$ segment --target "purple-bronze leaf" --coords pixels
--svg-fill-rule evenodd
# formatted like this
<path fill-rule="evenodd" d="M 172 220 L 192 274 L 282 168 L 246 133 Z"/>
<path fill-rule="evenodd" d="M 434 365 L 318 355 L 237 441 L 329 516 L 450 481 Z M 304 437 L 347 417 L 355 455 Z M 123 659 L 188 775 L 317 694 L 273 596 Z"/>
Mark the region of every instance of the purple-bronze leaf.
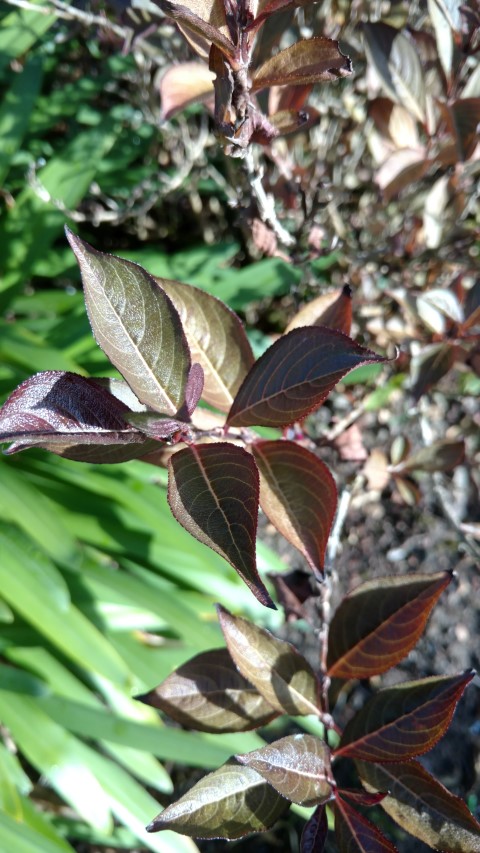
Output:
<path fill-rule="evenodd" d="M 302 307 L 292 319 L 285 330 L 288 334 L 292 329 L 304 326 L 325 326 L 338 330 L 349 336 L 352 322 L 352 292 L 350 286 L 346 285 L 342 289 L 329 293 L 323 294 Z"/>
<path fill-rule="evenodd" d="M 279 713 L 293 715 L 307 715 L 321 712 L 319 683 L 310 665 L 291 644 L 275 637 L 268 631 L 243 618 L 234 616 L 221 606 L 217 605 L 219 620 L 231 657 L 241 673 Z"/>
<path fill-rule="evenodd" d="M 255 770 L 284 797 L 292 802 L 306 806 L 318 805 L 332 799 L 332 777 L 330 767 L 330 750 L 326 743 L 313 735 L 305 734 L 295 734 L 277 740 L 260 749 L 244 754 L 235 756 L 239 762 Z"/>
<path fill-rule="evenodd" d="M 173 455 L 169 463 L 168 498 L 173 515 L 185 529 L 201 542 L 214 550 L 230 563 L 262 604 L 276 609 L 257 571 L 256 564 L 256 536 L 259 494 L 259 476 L 253 457 L 241 447 L 225 442 L 212 444 L 191 445 Z"/>
<path fill-rule="evenodd" d="M 127 416 L 128 423 L 146 435 L 158 441 L 172 441 L 173 437 L 177 438 L 188 436 L 190 427 L 188 423 L 152 412 L 141 412 L 139 413 L 132 413 Z"/>
<path fill-rule="evenodd" d="M 321 804 L 314 812 L 305 825 L 303 829 L 300 844 L 300 853 L 323 853 L 328 835 L 328 824 L 325 806 Z"/>
<path fill-rule="evenodd" d="M 191 61 L 170 66 L 163 75 L 160 81 L 159 86 L 162 107 L 161 118 L 167 120 L 184 109 L 191 103 L 204 100 L 213 94 L 213 82 L 214 76 L 204 63 Z"/>
<path fill-rule="evenodd" d="M 270 828 L 289 807 L 288 801 L 280 795 L 253 769 L 238 765 L 233 759 L 215 771 L 207 775 L 178 800 L 167 808 L 146 827 L 149 832 L 171 829 L 191 837 L 207 839 L 237 839 L 253 832 L 260 832 Z"/>
<path fill-rule="evenodd" d="M 401 661 L 415 645 L 423 632 L 430 613 L 439 596 L 452 580 L 452 572 L 442 572 L 434 574 L 412 574 L 404 576 L 380 578 L 362 584 L 345 597 L 337 609 L 330 624 L 327 661 L 328 675 L 332 677 L 364 679 L 383 673 Z"/>
<path fill-rule="evenodd" d="M 252 446 L 252 451 L 260 473 L 260 504 L 262 509 L 280 533 L 303 554 L 314 573 L 318 575 L 323 574 L 325 551 L 337 504 L 337 493 L 334 480 L 327 466 L 312 452 L 290 441 L 256 441 Z"/>
<path fill-rule="evenodd" d="M 346 726 L 335 754 L 339 756 L 383 763 L 405 761 L 424 753 L 433 747 L 448 729 L 457 703 L 467 685 L 476 674 L 473 670 L 463 674 L 450 677 L 436 677 L 401 684 L 381 691 L 368 701 Z"/>
<path fill-rule="evenodd" d="M 337 42 L 326 37 L 320 36 L 299 41 L 277 53 L 260 66 L 253 75 L 251 88 L 255 91 L 275 85 L 305 85 L 322 81 L 329 81 L 350 75 L 352 71 L 352 66 L 349 58 L 341 53 Z"/>
<path fill-rule="evenodd" d="M 390 793 L 382 800 L 381 806 L 402 828 L 435 850 L 445 853 L 480 853 L 480 825 L 475 819 L 462 799 L 452 794 L 438 781 L 434 778 L 416 761 L 383 765 L 359 761 L 357 767 L 361 779 L 368 791 L 382 788 Z"/>
<path fill-rule="evenodd" d="M 178 313 L 169 298 L 157 285 L 155 281 L 142 267 L 125 260 L 99 252 L 67 230 L 67 236 L 78 261 L 82 276 L 87 311 L 96 341 L 125 379 L 141 402 L 153 410 L 175 416 L 184 404 L 187 382 L 190 370 L 190 353 Z"/>
<path fill-rule="evenodd" d="M 202 395 L 204 384 L 204 371 L 200 363 L 193 363 L 190 370 L 185 391 L 185 407 L 189 416 L 192 415 L 196 408 Z"/>
<path fill-rule="evenodd" d="M 386 362 L 385 358 L 359 345 L 342 333 L 325 327 L 304 327 L 293 330 L 276 341 L 253 366 L 239 389 L 229 413 L 227 423 L 231 426 L 261 426 L 284 427 L 304 418 L 324 401 L 337 382 L 351 370 L 363 364 Z"/>
<path fill-rule="evenodd" d="M 156 0 L 157 4 L 167 16 L 175 20 L 184 35 L 198 55 L 205 59 L 208 55 L 209 48 L 213 43 L 227 56 L 234 56 L 234 45 L 226 35 L 225 15 L 222 0 L 184 0 L 183 5 L 170 0 Z"/>
<path fill-rule="evenodd" d="M 398 853 L 397 848 L 377 829 L 373 823 L 362 815 L 352 806 L 338 795 L 335 804 L 335 835 L 339 853 Z"/>
<path fill-rule="evenodd" d="M 152 450 L 156 444 L 127 422 L 130 411 L 124 403 L 110 393 L 100 382 L 72 373 L 60 371 L 50 371 L 37 374 L 23 382 L 10 396 L 0 410 L 0 442 L 14 442 L 7 452 L 11 454 L 32 447 L 39 447 L 59 455 L 79 461 L 112 463 L 125 461 L 144 455 Z"/>
<path fill-rule="evenodd" d="M 207 732 L 230 732 L 245 731 L 262 726 L 276 717 L 278 713 L 239 672 L 226 649 L 215 649 L 197 655 L 170 674 L 158 687 L 146 694 L 136 698 L 164 712 L 179 723 L 191 729 Z"/>
<path fill-rule="evenodd" d="M 241 384 L 254 362 L 254 357 L 242 324 L 238 317 L 220 300 L 206 292 L 187 284 L 163 279 L 156 279 L 175 305 L 181 319 L 192 355 L 202 366 L 205 377 L 205 381 L 202 396 L 211 405 L 224 412 L 228 411 Z"/>

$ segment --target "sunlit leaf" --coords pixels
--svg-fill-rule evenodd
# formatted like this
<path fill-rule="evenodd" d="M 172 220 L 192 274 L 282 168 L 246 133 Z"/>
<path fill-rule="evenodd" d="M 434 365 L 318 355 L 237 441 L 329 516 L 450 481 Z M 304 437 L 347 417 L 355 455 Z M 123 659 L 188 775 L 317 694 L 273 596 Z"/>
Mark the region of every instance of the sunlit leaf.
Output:
<path fill-rule="evenodd" d="M 230 56 L 234 54 L 234 47 L 228 36 L 228 29 L 226 28 L 224 7 L 221 0 L 184 0 L 183 5 L 170 0 L 157 0 L 158 5 L 167 16 L 175 20 L 182 32 L 198 55 L 205 59 L 209 56 L 209 49 L 212 44 L 216 45 L 225 55 Z"/>
<path fill-rule="evenodd" d="M 254 425 L 283 427 L 302 419 L 322 403 L 339 380 L 352 369 L 366 363 L 382 363 L 386 359 L 362 347 L 340 332 L 324 327 L 303 327 L 292 331 L 278 339 L 253 366 L 239 389 L 229 413 L 227 423 L 232 426 L 249 426 Z"/>
<path fill-rule="evenodd" d="M 257 572 L 256 563 L 256 538 L 259 492 L 259 474 L 252 456 L 242 448 L 225 442 L 203 445 L 191 445 L 173 455 L 169 463 L 168 499 L 174 517 L 197 539 L 218 553 L 232 565 L 261 603 L 274 608 L 273 603 Z"/>
<path fill-rule="evenodd" d="M 323 853 L 328 835 L 328 825 L 325 807 L 320 805 L 306 823 L 303 829 L 300 844 L 300 853 Z"/>
<path fill-rule="evenodd" d="M 231 656 L 240 672 L 278 712 L 293 715 L 319 714 L 320 705 L 318 680 L 309 664 L 290 643 L 276 638 L 268 631 L 243 618 L 234 616 L 221 606 L 217 605 L 220 624 Z"/>
<path fill-rule="evenodd" d="M 339 51 L 338 42 L 322 36 L 299 41 L 275 54 L 256 70 L 252 78 L 252 87 L 254 91 L 275 85 L 304 85 L 321 81 L 330 81 L 351 74 L 352 68 L 350 59 Z"/>
<path fill-rule="evenodd" d="M 388 794 L 381 802 L 382 807 L 402 828 L 434 849 L 446 853 L 480 853 L 480 825 L 474 818 L 462 799 L 452 794 L 425 770 L 419 762 L 413 761 L 406 763 L 394 763 L 386 765 L 379 765 L 368 762 L 357 762 L 360 778 L 368 790 L 388 790 Z"/>
<path fill-rule="evenodd" d="M 159 85 L 162 109 L 162 119 L 167 120 L 182 110 L 191 103 L 206 99 L 209 95 L 213 95 L 213 82 L 214 76 L 205 63 L 192 61 L 170 66 L 162 76 Z"/>
<path fill-rule="evenodd" d="M 285 798 L 300 805 L 310 806 L 328 801 L 332 794 L 330 763 L 330 750 L 325 742 L 310 734 L 295 734 L 277 740 L 258 750 L 246 754 L 234 756 L 240 763 L 255 770 Z"/>
<path fill-rule="evenodd" d="M 287 333 L 293 329 L 305 326 L 326 326 L 342 332 L 346 335 L 350 334 L 352 319 L 352 290 L 347 284 L 345 287 L 332 293 L 322 294 L 315 299 L 300 308 L 288 325 L 285 331 Z"/>
<path fill-rule="evenodd" d="M 336 508 L 337 496 L 335 482 L 328 468 L 315 454 L 292 441 L 256 441 L 251 448 L 260 473 L 260 503 L 264 512 L 283 536 L 303 554 L 313 571 L 318 574 L 323 574 L 326 547 Z"/>
<path fill-rule="evenodd" d="M 397 849 L 376 827 L 373 823 L 362 815 L 352 806 L 340 797 L 338 795 L 335 802 L 335 835 L 339 853 L 397 853 Z"/>
<path fill-rule="evenodd" d="M 156 411 L 175 416 L 185 401 L 185 390 L 190 369 L 190 354 L 178 313 L 170 300 L 143 268 L 131 262 L 99 252 L 67 230 L 67 236 L 80 266 L 84 288 L 87 311 L 95 338 L 110 360 L 124 377 L 140 401 Z"/>
<path fill-rule="evenodd" d="M 370 761 L 385 762 L 406 760 L 422 754 L 432 748 L 448 729 L 457 703 L 467 685 L 474 676 L 473 670 L 457 676 L 428 678 L 418 681 L 404 683 L 381 691 L 368 701 L 346 726 L 335 754 Z"/>
<path fill-rule="evenodd" d="M 221 301 L 207 292 L 180 282 L 158 279 L 159 284 L 165 291 L 176 307 L 181 319 L 193 359 L 200 363 L 204 371 L 205 381 L 202 396 L 211 405 L 227 413 L 241 384 L 254 361 L 253 354 L 242 324 L 238 317 Z"/>
<path fill-rule="evenodd" d="M 243 731 L 264 725 L 276 716 L 277 712 L 269 705 L 252 685 L 239 673 L 226 649 L 216 649 L 197 655 L 174 671 L 156 688 L 138 699 L 163 711 L 179 723 L 192 729 L 208 732 L 224 732 Z"/>
<path fill-rule="evenodd" d="M 451 581 L 452 575 L 448 571 L 435 574 L 418 574 L 374 579 L 362 584 L 345 597 L 337 609 L 330 624 L 327 664 L 329 676 L 343 678 L 366 678 L 385 672 L 403 659 L 414 646 L 423 633 L 429 614 L 441 593 Z"/>
<path fill-rule="evenodd" d="M 248 767 L 243 767 L 231 760 L 216 771 L 207 775 L 176 802 L 169 806 L 148 825 L 148 831 L 153 832 L 165 829 L 173 829 L 191 837 L 235 839 L 240 838 L 252 832 L 262 831 L 271 827 L 289 806 L 288 802 L 282 797 L 254 770 Z"/>
<path fill-rule="evenodd" d="M 370 61 L 374 66 L 383 84 L 388 95 L 405 106 L 420 121 L 425 121 L 425 84 L 421 62 L 417 49 L 407 36 L 393 27 L 382 22 L 369 23 L 363 25 L 367 54 Z"/>

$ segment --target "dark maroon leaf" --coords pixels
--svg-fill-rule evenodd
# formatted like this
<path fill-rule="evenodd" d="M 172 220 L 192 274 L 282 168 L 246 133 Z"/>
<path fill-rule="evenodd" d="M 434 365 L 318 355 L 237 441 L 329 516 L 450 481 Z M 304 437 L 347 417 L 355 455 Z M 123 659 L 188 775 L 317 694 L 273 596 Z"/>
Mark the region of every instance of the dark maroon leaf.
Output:
<path fill-rule="evenodd" d="M 432 748 L 448 729 L 457 703 L 467 685 L 475 675 L 473 670 L 457 676 L 428 678 L 418 681 L 405 683 L 381 691 L 366 703 L 347 725 L 335 755 L 382 763 L 405 761 L 422 754 Z"/>
<path fill-rule="evenodd" d="M 397 848 L 375 827 L 373 823 L 358 812 L 354 807 L 338 796 L 335 803 L 335 834 L 339 853 L 398 853 Z"/>
<path fill-rule="evenodd" d="M 278 11 L 286 10 L 289 7 L 293 9 L 300 6 L 306 5 L 312 0 L 259 0 L 257 7 L 256 17 L 247 29 L 256 30 L 263 21 Z"/>
<path fill-rule="evenodd" d="M 329 677 L 352 678 L 368 678 L 386 671 L 402 660 L 415 645 L 423 632 L 430 613 L 440 594 L 450 583 L 452 575 L 449 571 L 435 574 L 418 574 L 374 579 L 361 585 L 345 597 L 337 609 L 330 624 L 327 664 Z"/>
<path fill-rule="evenodd" d="M 318 681 L 310 665 L 291 644 L 275 637 L 268 631 L 243 618 L 234 616 L 221 606 L 217 605 L 220 624 L 231 656 L 241 673 L 273 707 L 283 714 L 298 715 L 318 714 L 321 710 Z"/>
<path fill-rule="evenodd" d="M 270 828 L 289 807 L 288 801 L 277 793 L 254 769 L 241 766 L 231 760 L 220 768 L 206 776 L 177 801 L 169 806 L 148 825 L 147 831 L 152 832 L 168 829 L 172 829 L 190 837 L 234 839 Z"/>
<path fill-rule="evenodd" d="M 7 453 L 13 453 L 33 447 L 39 447 L 65 457 L 88 462 L 121 462 L 144 455 L 155 447 L 155 442 L 149 441 L 142 433 L 127 422 L 127 418 L 131 413 L 126 405 L 95 380 L 72 373 L 60 371 L 49 371 L 37 374 L 24 382 L 11 394 L 0 411 L 0 442 L 13 442 Z"/>
<path fill-rule="evenodd" d="M 166 713 L 179 723 L 191 729 L 208 732 L 227 732 L 244 731 L 262 726 L 277 716 L 278 712 L 273 709 L 258 692 L 239 672 L 226 649 L 216 649 L 199 654 L 173 672 L 158 687 L 146 694 L 136 698 Z"/>
<path fill-rule="evenodd" d="M 324 327 L 306 327 L 293 330 L 276 341 L 253 366 L 239 389 L 229 413 L 227 423 L 231 426 L 250 426 L 255 425 L 284 427 L 304 418 L 324 401 L 337 382 L 353 368 L 366 363 L 383 363 L 386 359 L 362 347 L 340 332 Z"/>
<path fill-rule="evenodd" d="M 388 796 L 387 792 L 374 792 L 370 793 L 364 790 L 343 788 L 338 789 L 338 793 L 342 798 L 346 798 L 354 803 L 368 807 L 376 805 L 382 802 L 386 796 Z"/>
<path fill-rule="evenodd" d="M 234 756 L 240 763 L 254 769 L 283 796 L 290 801 L 301 805 L 310 806 L 328 801 L 332 796 L 332 779 L 330 765 L 330 750 L 326 743 L 313 735 L 305 734 L 295 734 L 277 740 L 260 749 L 241 755 Z"/>
<path fill-rule="evenodd" d="M 328 825 L 325 806 L 321 804 L 314 812 L 304 826 L 301 838 L 300 847 L 300 853 L 323 853 L 327 839 L 328 829 Z"/>
<path fill-rule="evenodd" d="M 411 393 L 416 401 L 442 378 L 446 375 L 453 365 L 455 360 L 455 352 L 453 346 L 449 343 L 442 343 L 433 345 L 424 349 L 418 357 L 412 361 L 412 386 Z"/>
<path fill-rule="evenodd" d="M 173 515 L 185 529 L 201 542 L 214 550 L 230 563 L 262 604 L 276 609 L 256 569 L 256 536 L 259 494 L 259 478 L 258 471 L 252 456 L 242 448 L 226 442 L 220 442 L 215 444 L 192 445 L 174 454 L 169 463 L 168 499 Z"/>
<path fill-rule="evenodd" d="M 349 336 L 352 322 L 352 290 L 347 284 L 342 289 L 332 293 L 323 294 L 305 305 L 303 305 L 287 326 L 286 332 L 304 326 L 325 326 L 338 330 Z"/>
<path fill-rule="evenodd" d="M 468 160 L 472 155 L 478 143 L 478 126 L 480 122 L 480 98 L 461 98 L 453 102 L 450 106 L 446 107 L 449 110 L 454 130 L 457 149 L 460 161 Z"/>
<path fill-rule="evenodd" d="M 256 91 L 275 85 L 306 85 L 322 81 L 329 81 L 350 75 L 353 71 L 350 59 L 339 51 L 338 42 L 322 36 L 299 41 L 280 51 L 265 62 L 256 70 L 252 77 L 252 89 Z"/>
<path fill-rule="evenodd" d="M 368 762 L 356 762 L 360 777 L 368 790 L 388 789 L 389 793 L 381 802 L 382 807 L 402 828 L 434 849 L 446 853 L 480 853 L 480 825 L 474 818 L 462 799 L 452 794 L 416 761 L 405 763 L 394 763 L 386 765 L 379 765 Z"/>
<path fill-rule="evenodd" d="M 305 618 L 305 611 L 303 605 L 307 600 L 318 593 L 314 592 L 311 574 L 306 571 L 297 569 L 287 573 L 269 573 L 268 576 L 274 586 L 277 598 L 285 613 L 287 621 L 292 621 Z"/>
<path fill-rule="evenodd" d="M 303 554 L 313 571 L 319 576 L 323 573 L 326 546 L 336 509 L 337 497 L 335 482 L 328 468 L 316 455 L 292 441 L 256 441 L 251 448 L 260 473 L 260 503 L 264 512 L 283 536 Z"/>

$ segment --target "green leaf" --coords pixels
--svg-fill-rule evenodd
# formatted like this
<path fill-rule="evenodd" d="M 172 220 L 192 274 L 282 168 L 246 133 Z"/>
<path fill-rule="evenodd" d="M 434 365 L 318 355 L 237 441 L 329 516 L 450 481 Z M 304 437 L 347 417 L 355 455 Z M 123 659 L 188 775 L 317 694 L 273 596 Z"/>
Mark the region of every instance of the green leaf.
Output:
<path fill-rule="evenodd" d="M 332 776 L 330 766 L 330 750 L 325 742 L 311 735 L 305 734 L 295 734 L 277 740 L 258 750 L 235 757 L 240 763 L 255 770 L 286 799 L 301 805 L 309 806 L 327 802 L 332 796 Z"/>
<path fill-rule="evenodd" d="M 15 853 L 73 853 L 73 848 L 59 836 L 55 838 L 51 836 L 47 836 L 27 824 L 15 819 L 0 811 L 0 835 L 2 846 L 5 851 L 15 851 Z"/>
<path fill-rule="evenodd" d="M 4 70 L 13 59 L 26 53 L 35 43 L 50 27 L 56 20 L 56 14 L 47 15 L 34 10 L 34 1 L 31 9 L 22 9 L 16 10 L 5 16 L 0 23 L 0 73 Z"/>
<path fill-rule="evenodd" d="M 30 116 L 40 89 L 42 78 L 42 63 L 39 57 L 34 56 L 28 59 L 21 73 L 16 73 L 13 77 L 12 84 L 3 99 L 0 109 L 0 137 L 2 141 L 2 146 L 0 150 L 0 185 L 3 185 L 5 178 L 8 173 L 13 157 L 19 150 L 25 133 L 28 127 Z"/>
<path fill-rule="evenodd" d="M 350 75 L 352 71 L 351 60 L 338 49 L 338 42 L 322 36 L 307 39 L 301 40 L 278 52 L 259 67 L 254 73 L 252 79 L 252 87 L 254 91 L 277 85 L 304 85 L 324 81 L 329 81 Z"/>
<path fill-rule="evenodd" d="M 178 314 L 170 300 L 149 275 L 140 267 L 127 261 L 97 251 L 67 230 L 67 236 L 81 268 L 87 310 L 95 338 L 102 349 L 124 377 L 140 401 L 157 411 L 175 415 L 184 404 L 186 386 L 191 363 L 189 350 Z"/>
<path fill-rule="evenodd" d="M 222 838 L 230 840 L 243 837 L 249 833 L 263 831 L 273 825 L 289 806 L 288 802 L 275 791 L 260 775 L 250 768 L 242 767 L 231 760 L 216 771 L 208 775 L 190 789 L 184 796 L 168 807 L 149 824 L 148 831 L 154 832 L 169 828 L 190 836 L 200 838 Z"/>

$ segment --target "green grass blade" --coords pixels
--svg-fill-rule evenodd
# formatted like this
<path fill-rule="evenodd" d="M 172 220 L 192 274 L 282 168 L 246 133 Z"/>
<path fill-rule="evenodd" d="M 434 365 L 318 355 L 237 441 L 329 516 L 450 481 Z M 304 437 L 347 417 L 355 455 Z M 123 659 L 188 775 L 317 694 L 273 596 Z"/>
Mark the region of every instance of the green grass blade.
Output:
<path fill-rule="evenodd" d="M 40 89 L 42 77 L 42 63 L 40 57 L 34 56 L 28 59 L 22 72 L 14 75 L 12 84 L 6 93 L 0 108 L 0 138 L 2 142 L 0 149 L 0 185 L 2 185 L 10 167 L 12 158 L 20 148 L 25 133 L 28 127 L 30 116 Z"/>

